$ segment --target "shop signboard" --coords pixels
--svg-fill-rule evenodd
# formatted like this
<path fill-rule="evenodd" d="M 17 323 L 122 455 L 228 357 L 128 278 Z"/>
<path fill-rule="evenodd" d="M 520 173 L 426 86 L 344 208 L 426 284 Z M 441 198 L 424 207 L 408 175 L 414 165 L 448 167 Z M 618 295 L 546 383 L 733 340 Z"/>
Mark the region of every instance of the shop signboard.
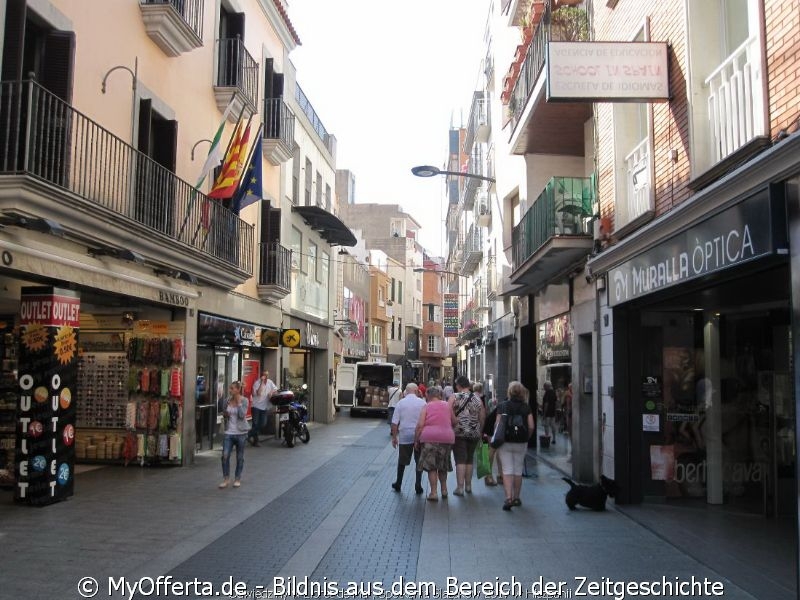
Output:
<path fill-rule="evenodd" d="M 669 101 L 668 60 L 668 51 L 666 42 L 568 42 L 552 41 L 547 44 L 547 101 L 627 102 Z"/>
<path fill-rule="evenodd" d="M 454 338 L 458 337 L 459 327 L 459 297 L 457 293 L 444 293 L 443 298 L 444 338 Z"/>
<path fill-rule="evenodd" d="M 18 416 L 16 424 L 15 470 L 16 474 L 15 501 L 31 505 L 42 506 L 56 502 L 73 495 L 75 425 L 75 407 L 77 375 L 80 298 L 76 291 L 51 287 L 22 287 L 20 310 L 19 385 Z"/>
<path fill-rule="evenodd" d="M 252 399 L 253 386 L 260 376 L 260 361 L 253 359 L 246 359 L 242 361 L 242 394 L 249 399 Z M 252 402 L 248 402 L 248 416 L 252 415 Z"/>
<path fill-rule="evenodd" d="M 217 344 L 256 347 L 260 345 L 261 335 L 260 328 L 252 324 L 201 313 L 199 317 L 198 330 L 198 343 Z"/>
<path fill-rule="evenodd" d="M 557 361 L 558 362 L 569 362 L 571 357 L 572 336 L 573 337 L 571 322 L 569 312 L 565 314 L 549 319 L 538 324 L 539 354 L 545 362 Z"/>
<path fill-rule="evenodd" d="M 771 195 L 765 190 L 693 226 L 612 269 L 608 272 L 609 284 L 609 305 L 613 306 L 725 269 L 773 254 L 777 249 L 786 248 L 785 231 L 785 214 L 780 211 L 780 199 L 776 193 Z"/>

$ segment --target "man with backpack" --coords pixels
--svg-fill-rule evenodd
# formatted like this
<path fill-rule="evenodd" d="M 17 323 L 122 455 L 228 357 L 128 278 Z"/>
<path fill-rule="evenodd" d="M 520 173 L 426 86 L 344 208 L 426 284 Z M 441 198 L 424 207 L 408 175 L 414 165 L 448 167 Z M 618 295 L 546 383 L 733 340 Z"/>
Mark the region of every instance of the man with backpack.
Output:
<path fill-rule="evenodd" d="M 509 384 L 507 400 L 497 406 L 496 426 L 502 423 L 504 427 L 504 441 L 497 451 L 502 464 L 503 484 L 506 497 L 502 509 L 509 512 L 513 506 L 522 506 L 520 496 L 527 444 L 534 429 L 533 415 L 528 404 L 528 390 L 518 381 L 513 381 Z"/>

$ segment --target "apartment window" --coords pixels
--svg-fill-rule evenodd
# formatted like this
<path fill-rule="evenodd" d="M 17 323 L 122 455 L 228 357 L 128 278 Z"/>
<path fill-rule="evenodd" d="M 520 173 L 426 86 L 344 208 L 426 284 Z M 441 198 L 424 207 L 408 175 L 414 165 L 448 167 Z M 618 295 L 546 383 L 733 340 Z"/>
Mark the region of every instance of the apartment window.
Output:
<path fill-rule="evenodd" d="M 391 219 L 390 226 L 390 235 L 393 237 L 404 237 L 405 233 L 405 219 Z"/>
<path fill-rule="evenodd" d="M 433 353 L 437 353 L 440 351 L 439 344 L 439 337 L 432 335 L 428 335 L 427 346 L 428 352 Z"/>
<path fill-rule="evenodd" d="M 403 337 L 403 320 L 402 318 L 398 318 L 397 335 L 397 339 L 402 341 Z"/>
<path fill-rule="evenodd" d="M 392 317 L 390 328 L 390 339 L 392 340 L 396 340 L 395 336 L 396 326 L 395 317 Z"/>
<path fill-rule="evenodd" d="M 763 3 L 756 0 L 689 0 L 688 5 L 689 47 L 699 49 L 689 54 L 691 80 L 690 111 L 692 138 L 692 169 L 695 176 L 706 171 L 756 138 L 769 135 L 769 127 L 765 107 L 764 79 L 766 70 L 762 57 L 763 33 L 760 26 Z"/>
<path fill-rule="evenodd" d="M 294 205 L 299 204 L 299 187 L 301 167 L 301 155 L 299 146 L 295 146 L 293 151 L 292 168 L 292 181 L 291 200 Z"/>
<path fill-rule="evenodd" d="M 292 226 L 291 229 L 290 239 L 291 259 L 292 270 L 299 270 L 302 263 L 301 259 L 302 255 L 302 233 L 296 227 Z"/>
<path fill-rule="evenodd" d="M 307 252 L 307 268 L 306 273 L 312 277 L 316 277 L 317 271 L 317 245 L 309 241 Z"/>
<path fill-rule="evenodd" d="M 322 200 L 322 194 L 323 190 L 322 183 L 322 176 L 318 170 L 316 173 L 316 190 L 315 197 L 316 203 L 318 207 L 323 207 Z"/>
<path fill-rule="evenodd" d="M 435 305 L 433 304 L 429 304 L 428 306 L 427 317 L 427 321 L 433 322 L 435 317 Z"/>
<path fill-rule="evenodd" d="M 398 281 L 397 283 L 398 289 L 397 300 L 398 304 L 402 304 L 403 296 L 403 285 L 402 281 Z"/>
<path fill-rule="evenodd" d="M 332 194 L 331 188 L 329 184 L 325 184 L 325 209 L 330 212 L 332 211 L 332 198 L 331 194 Z"/>
<path fill-rule="evenodd" d="M 393 302 L 396 301 L 396 297 L 395 293 L 396 289 L 396 281 L 393 277 L 391 280 L 391 287 L 390 298 Z"/>
<path fill-rule="evenodd" d="M 328 252 L 322 250 L 319 266 L 319 280 L 323 285 L 327 285 L 329 281 L 330 261 L 330 256 Z"/>
<path fill-rule="evenodd" d="M 139 161 L 136 177 L 136 194 L 134 212 L 134 217 L 137 221 L 168 234 L 172 234 L 174 213 L 171 207 L 174 202 L 174 182 L 165 178 L 153 162 L 171 172 L 175 173 L 177 146 L 177 121 L 167 119 L 154 110 L 152 99 L 140 99 L 139 104 L 137 149 L 142 153 L 136 157 Z"/>
<path fill-rule="evenodd" d="M 304 194 L 305 206 L 311 206 L 311 200 L 312 178 L 313 174 L 311 161 L 306 157 L 305 164 L 305 187 Z"/>
<path fill-rule="evenodd" d="M 384 290 L 382 287 L 378 287 L 378 305 L 382 307 L 385 306 L 385 297 Z"/>
<path fill-rule="evenodd" d="M 646 103 L 615 103 L 613 107 L 614 137 L 617 170 L 616 177 L 615 227 L 618 230 L 653 211 L 652 160 L 652 141 L 650 135 L 651 105 Z M 645 41 L 646 36 L 643 28 L 632 41 Z"/>

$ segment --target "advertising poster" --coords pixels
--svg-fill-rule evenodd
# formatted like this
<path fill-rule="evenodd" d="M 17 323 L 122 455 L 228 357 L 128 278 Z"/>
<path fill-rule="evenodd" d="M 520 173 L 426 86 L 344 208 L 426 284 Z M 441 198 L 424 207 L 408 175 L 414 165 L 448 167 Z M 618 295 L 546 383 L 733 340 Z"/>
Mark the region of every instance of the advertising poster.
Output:
<path fill-rule="evenodd" d="M 80 298 L 75 291 L 49 287 L 29 287 L 22 289 L 20 311 L 21 334 L 19 352 L 19 394 L 16 439 L 16 474 L 15 501 L 38 506 L 50 504 L 73 495 L 76 385 L 77 381 Z"/>
<path fill-rule="evenodd" d="M 458 294 L 452 293 L 443 293 L 444 329 L 444 336 L 448 338 L 454 338 L 458 336 L 459 328 L 459 307 Z"/>
<path fill-rule="evenodd" d="M 242 395 L 249 399 L 250 401 L 248 405 L 247 417 L 250 418 L 252 410 L 252 392 L 254 383 L 260 378 L 260 360 L 248 359 L 242 361 Z"/>

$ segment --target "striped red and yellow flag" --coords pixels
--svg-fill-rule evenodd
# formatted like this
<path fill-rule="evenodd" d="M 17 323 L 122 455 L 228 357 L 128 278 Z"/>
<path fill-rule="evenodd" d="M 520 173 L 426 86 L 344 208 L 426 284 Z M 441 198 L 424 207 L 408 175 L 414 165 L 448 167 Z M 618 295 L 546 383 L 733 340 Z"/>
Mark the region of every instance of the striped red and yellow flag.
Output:
<path fill-rule="evenodd" d="M 250 134 L 250 122 L 242 132 L 242 122 L 237 126 L 231 146 L 224 160 L 222 170 L 207 197 L 216 199 L 227 199 L 232 197 L 238 188 L 244 171 L 247 154 L 247 147 Z"/>

